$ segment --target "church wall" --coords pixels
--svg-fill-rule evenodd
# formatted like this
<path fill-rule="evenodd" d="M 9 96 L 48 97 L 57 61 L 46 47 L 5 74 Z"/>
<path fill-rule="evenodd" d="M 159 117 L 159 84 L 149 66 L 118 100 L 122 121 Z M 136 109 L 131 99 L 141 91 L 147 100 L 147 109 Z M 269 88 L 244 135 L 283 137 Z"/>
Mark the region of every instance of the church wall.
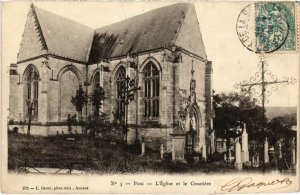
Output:
<path fill-rule="evenodd" d="M 32 124 L 31 127 L 30 133 L 33 135 L 39 135 L 43 136 L 56 135 L 57 133 L 62 134 L 62 133 L 67 134 L 68 134 L 68 126 L 66 125 L 61 125 L 63 126 L 57 125 L 40 125 Z M 18 133 L 23 134 L 27 134 L 27 129 L 28 129 L 27 125 L 10 125 L 9 127 L 9 131 L 13 131 L 13 128 L 15 127 L 19 128 Z M 80 126 L 78 126 L 73 128 L 73 134 L 75 131 L 76 130 L 79 134 L 82 133 L 82 127 Z"/>
<path fill-rule="evenodd" d="M 18 56 L 18 61 L 23 60 L 45 54 L 46 51 L 44 50 L 45 48 L 42 43 L 41 33 L 39 30 L 36 19 L 33 12 L 29 10 L 27 17 L 27 19 L 22 37 L 22 39 Z"/>
<path fill-rule="evenodd" d="M 169 125 L 169 126 L 173 124 L 173 113 L 171 108 L 173 103 L 172 98 L 173 100 L 173 86 L 172 88 L 173 82 L 172 63 L 165 60 L 163 60 L 163 53 L 161 51 L 157 52 L 144 54 L 140 54 L 138 57 L 139 87 L 140 85 L 141 89 L 135 97 L 135 100 L 129 104 L 129 112 L 130 114 L 128 120 L 130 124 L 135 124 L 137 119 L 135 118 L 138 117 L 138 124 L 147 123 L 144 119 L 144 99 L 143 101 L 144 93 L 143 68 L 148 61 L 147 60 L 151 59 L 159 64 L 162 70 L 160 74 L 160 115 L 158 123 L 165 125 Z M 110 90 L 111 112 L 115 110 L 115 95 L 116 95 L 114 75 L 120 65 L 124 65 L 126 67 L 127 58 L 123 58 L 121 59 L 110 61 L 109 68 L 111 71 L 111 85 L 110 89 L 106 88 L 106 92 Z M 136 70 L 129 67 L 127 69 L 131 78 L 134 78 L 136 74 Z M 138 100 L 138 116 L 136 116 L 136 108 L 137 102 Z"/>
<path fill-rule="evenodd" d="M 162 70 L 161 89 L 161 98 L 160 96 L 161 104 L 161 114 L 162 112 L 161 119 L 161 124 L 164 125 L 169 126 L 173 126 L 174 120 L 173 121 L 174 107 L 174 70 L 173 63 L 167 60 L 163 60 L 162 63 Z"/>
<path fill-rule="evenodd" d="M 99 71 L 100 75 L 100 80 L 101 80 L 102 78 L 103 80 L 101 73 L 101 65 L 97 64 L 92 64 L 94 65 L 89 65 L 88 68 L 87 81 L 89 85 L 88 84 L 88 88 L 87 93 L 89 94 L 93 93 L 93 88 L 92 81 L 96 72 Z M 91 115 L 93 115 L 93 106 L 91 102 L 88 102 L 88 116 Z M 103 84 L 100 81 L 99 85 L 103 87 Z"/>
<path fill-rule="evenodd" d="M 213 62 L 209 61 L 206 66 L 205 90 L 207 95 L 206 98 L 207 112 L 206 119 L 207 127 L 211 127 L 209 128 L 213 129 L 212 114 L 213 114 L 212 101 L 213 101 L 212 96 L 213 95 L 212 90 L 213 85 L 212 80 L 212 76 L 213 72 L 212 63 Z"/>
<path fill-rule="evenodd" d="M 84 86 L 85 78 L 86 67 L 85 65 L 51 57 L 50 57 L 48 62 L 51 69 L 49 73 L 49 99 L 50 97 L 49 104 L 49 122 L 62 122 L 66 120 L 65 114 L 68 113 L 72 114 L 76 114 L 75 110 L 75 106 L 72 106 L 71 101 L 71 97 L 76 95 L 76 85 L 81 84 L 85 92 L 87 87 Z M 72 75 L 70 79 L 70 85 L 64 84 L 62 86 L 61 79 L 64 80 L 65 76 L 69 76 L 67 74 Z M 68 103 L 65 101 L 69 101 L 67 108 L 61 110 L 61 104 Z M 77 71 L 78 70 L 77 77 L 70 69 Z M 83 117 L 85 117 L 85 107 L 83 110 Z M 60 74 L 65 70 L 68 70 L 64 74 Z M 64 96 L 68 93 L 68 97 Z M 61 89 L 63 91 L 61 94 Z M 63 116 L 61 115 L 63 111 Z M 71 68 L 75 67 L 76 69 Z M 62 76 L 62 78 L 58 77 Z"/>
<path fill-rule="evenodd" d="M 9 120 L 13 119 L 15 121 L 19 121 L 20 119 L 19 113 L 18 110 L 18 96 L 19 96 L 18 92 L 18 88 L 19 76 L 18 74 L 16 65 L 13 65 L 14 67 L 11 66 L 10 73 L 10 79 L 9 104 Z"/>
<path fill-rule="evenodd" d="M 103 71 L 102 73 L 103 87 L 105 91 L 105 96 L 106 98 L 103 103 L 103 112 L 108 114 L 112 114 L 111 107 L 112 102 L 111 98 L 108 97 L 111 97 L 111 84 L 110 80 L 111 72 L 109 72 Z"/>
<path fill-rule="evenodd" d="M 27 67 L 31 64 L 35 66 L 36 67 L 39 74 L 39 84 L 38 103 L 38 117 L 37 121 L 41 121 L 47 116 L 47 112 L 45 110 L 47 106 L 47 102 L 45 105 L 43 101 L 46 93 L 42 92 L 46 84 L 42 82 L 46 79 L 45 77 L 43 63 L 41 62 L 45 60 L 44 58 L 40 58 L 38 59 L 32 60 L 30 61 L 17 64 L 17 72 L 20 76 L 20 80 L 17 85 L 18 109 L 18 113 L 21 114 L 22 121 L 27 120 L 25 111 L 24 88 L 24 72 Z"/>
<path fill-rule="evenodd" d="M 100 108 L 100 111 L 110 115 L 112 114 L 111 111 L 111 82 L 110 82 L 112 70 L 111 69 L 111 65 L 108 63 L 100 63 L 96 64 L 92 64 L 88 66 L 88 81 L 89 85 L 88 90 L 88 94 L 89 94 L 93 93 L 92 80 L 96 72 L 99 71 L 100 75 L 100 86 L 103 87 L 103 88 L 105 92 L 105 98 L 106 98 L 103 102 L 102 108 Z M 93 111 L 92 109 L 93 107 L 91 103 L 89 103 L 88 115 L 93 115 Z"/>
<path fill-rule="evenodd" d="M 60 94 L 61 98 L 60 109 L 60 116 L 62 121 L 65 120 L 67 120 L 68 116 L 69 115 L 73 116 L 74 115 L 78 115 L 77 110 L 76 112 L 76 107 L 72 104 L 71 99 L 73 97 L 76 95 L 76 89 L 77 91 L 79 87 L 79 83 L 78 79 L 75 74 L 71 71 L 66 71 L 62 76 L 60 82 Z"/>
<path fill-rule="evenodd" d="M 171 143 L 172 141 L 170 135 L 173 131 L 173 128 L 171 127 L 147 127 L 149 128 L 143 127 L 145 128 L 138 128 L 139 138 L 144 137 L 145 146 L 148 148 L 150 148 L 153 150 L 157 150 L 157 152 L 160 148 L 161 144 L 163 144 L 165 149 L 167 149 L 167 152 L 171 152 Z M 128 136 L 128 140 L 129 144 L 133 144 L 136 136 L 136 132 L 135 128 L 129 128 Z"/>
<path fill-rule="evenodd" d="M 173 127 L 173 81 L 174 79 L 173 66 L 172 62 L 164 60 L 164 56 L 162 51 L 144 54 L 140 54 L 137 59 L 138 64 L 139 80 L 138 82 L 141 89 L 136 95 L 134 100 L 130 103 L 128 113 L 128 120 L 129 124 L 138 124 L 137 127 L 139 132 L 139 137 L 144 136 L 146 140 L 152 148 L 157 144 L 158 140 L 162 139 L 166 148 L 169 143 L 170 146 L 171 140 L 170 133 L 172 133 Z M 151 121 L 145 121 L 144 116 L 144 92 L 143 69 L 149 60 L 153 60 L 157 64 L 159 69 L 161 69 L 160 76 L 160 115 L 159 120 L 155 122 Z M 113 116 L 112 113 L 115 109 L 115 98 L 116 92 L 115 87 L 115 74 L 118 68 L 123 64 L 126 68 L 127 60 L 125 56 L 124 58 L 110 61 L 109 63 L 103 63 L 104 66 L 108 67 L 108 71 L 103 71 L 102 78 L 100 78 L 104 88 L 107 99 L 104 100 L 103 105 L 103 110 L 106 114 L 110 114 L 112 120 Z M 89 65 L 89 81 L 91 78 L 93 73 L 97 68 L 97 64 Z M 136 74 L 136 69 L 129 67 L 127 70 L 130 77 L 134 78 Z M 134 141 L 135 137 L 135 128 L 129 131 L 128 140 Z M 98 68 L 102 65 L 98 64 Z"/>
<path fill-rule="evenodd" d="M 206 78 L 205 76 L 206 66 L 205 62 L 187 55 L 183 53 L 182 56 L 182 61 L 178 66 L 178 72 L 176 72 L 180 75 L 178 81 L 179 85 L 179 89 L 176 89 L 176 94 L 178 94 L 179 99 L 175 99 L 180 103 L 175 104 L 180 106 L 182 110 L 186 106 L 190 93 L 190 81 L 192 77 L 191 71 L 192 69 L 192 61 L 193 59 L 194 78 L 196 81 L 196 93 L 197 103 L 200 108 L 200 112 L 201 116 L 200 121 L 199 135 L 200 141 L 200 147 L 202 146 L 201 145 L 205 144 L 205 133 L 208 127 L 207 128 L 206 119 L 206 100 L 205 102 L 206 95 L 205 86 Z M 177 114 L 176 120 L 180 120 L 178 115 Z"/>
<path fill-rule="evenodd" d="M 59 112 L 58 105 L 60 100 L 59 93 L 59 82 L 55 80 L 49 80 L 49 96 L 51 100 L 49 100 L 49 122 L 58 122 L 60 119 L 58 113 Z"/>
<path fill-rule="evenodd" d="M 58 79 L 58 73 L 67 65 L 73 64 L 72 66 L 76 67 L 82 76 L 81 80 L 81 84 L 84 84 L 85 65 L 74 63 L 50 57 L 48 60 L 44 58 L 40 58 L 26 62 L 20 63 L 17 66 L 17 72 L 20 76 L 20 81 L 17 85 L 16 96 L 18 100 L 16 106 L 17 104 L 17 113 L 22 116 L 22 120 L 26 120 L 24 110 L 25 112 L 24 97 L 24 89 L 23 76 L 24 72 L 28 65 L 33 64 L 37 68 L 40 77 L 39 86 L 38 119 L 37 121 L 45 124 L 49 122 L 60 122 L 60 106 L 61 102 L 60 89 L 60 83 Z M 65 85 L 63 89 L 68 90 L 68 87 L 72 87 L 72 85 Z M 49 68 L 42 64 L 47 60 Z M 75 96 L 76 91 L 74 91 Z M 67 98 L 66 96 L 62 98 Z M 19 122 L 19 115 L 18 120 Z"/>
<path fill-rule="evenodd" d="M 204 62 L 195 58 L 193 58 L 185 54 L 182 54 L 182 63 L 179 63 L 178 71 L 179 77 L 179 89 L 177 92 L 181 98 L 188 98 L 190 91 L 190 85 L 192 65 L 192 58 L 193 60 L 194 78 L 196 81 L 196 92 L 197 102 L 200 107 L 200 109 L 202 117 L 202 125 L 205 126 L 205 112 L 206 107 L 205 98 L 205 70 L 206 66 Z M 179 103 L 179 104 L 183 105 L 183 102 Z"/>
<path fill-rule="evenodd" d="M 129 124 L 136 124 L 137 119 L 139 138 L 145 136 L 145 142 L 152 148 L 159 147 L 160 143 L 167 147 L 171 144 L 171 140 L 170 134 L 173 130 L 173 125 L 176 121 L 176 117 L 178 117 L 179 106 L 181 105 L 181 98 L 180 89 L 184 89 L 188 94 L 190 85 L 191 73 L 191 58 L 183 53 L 182 58 L 182 62 L 174 63 L 166 60 L 163 51 L 144 54 L 139 54 L 138 59 L 139 85 L 142 89 L 138 93 L 135 99 L 129 106 Z M 37 68 L 40 74 L 41 79 L 40 83 L 39 110 L 39 120 L 53 125 L 45 127 L 38 126 L 49 134 L 56 134 L 55 123 L 64 121 L 60 119 L 61 115 L 60 110 L 61 98 L 68 98 L 66 97 L 61 97 L 60 90 L 60 79 L 59 74 L 68 64 L 77 68 L 80 79 L 74 77 L 70 85 L 63 85 L 64 90 L 70 90 L 67 88 L 74 88 L 73 84 L 77 82 L 81 84 L 86 81 L 86 67 L 85 65 L 49 57 L 48 64 L 51 69 L 44 66 L 42 62 L 45 58 L 38 59 L 28 62 L 19 64 L 17 70 L 22 79 L 25 68 L 30 64 L 34 64 Z M 149 60 L 153 60 L 161 70 L 160 75 L 160 115 L 158 123 L 152 123 L 144 120 L 144 92 L 143 69 L 145 65 Z M 105 71 L 101 71 L 100 78 L 100 83 L 104 88 L 106 96 L 102 111 L 110 115 L 115 108 L 115 88 L 114 73 L 120 64 L 126 64 L 128 58 L 121 58 L 102 65 L 106 67 Z M 194 58 L 194 62 L 195 78 L 197 82 L 197 95 L 198 103 L 201 109 L 202 121 L 205 114 L 205 90 L 204 79 L 201 83 L 199 79 L 205 78 L 205 66 L 203 62 Z M 90 84 L 92 75 L 97 68 L 97 64 L 93 64 L 88 66 L 88 83 Z M 18 97 L 18 110 L 24 110 L 24 96 Z M 135 69 L 129 67 L 128 72 L 131 78 L 135 77 L 136 73 Z M 129 134 L 129 140 L 135 140 L 135 128 L 133 128 Z M 23 94 L 23 84 L 17 86 L 19 94 Z M 91 84 L 87 87 L 83 86 L 85 91 L 92 92 Z M 87 113 L 92 114 L 90 106 Z M 56 129 L 65 128 L 67 126 L 60 126 Z M 138 101 L 138 112 L 136 115 L 136 109 Z M 85 108 L 82 115 L 85 116 Z M 202 130 L 205 127 L 203 122 Z M 35 131 L 33 126 L 32 134 Z M 70 108 L 70 113 L 73 111 Z M 74 96 L 76 92 L 74 89 Z M 38 134 L 45 134 L 41 132 Z"/>

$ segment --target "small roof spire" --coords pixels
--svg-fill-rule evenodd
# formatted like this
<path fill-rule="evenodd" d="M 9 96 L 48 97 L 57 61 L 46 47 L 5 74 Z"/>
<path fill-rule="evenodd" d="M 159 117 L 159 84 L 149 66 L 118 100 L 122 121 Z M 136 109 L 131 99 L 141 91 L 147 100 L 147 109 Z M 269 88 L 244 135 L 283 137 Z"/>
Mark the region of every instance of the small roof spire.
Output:
<path fill-rule="evenodd" d="M 193 66 L 193 57 L 192 60 L 192 69 L 191 70 L 192 80 L 194 80 L 194 71 L 195 73 Z"/>

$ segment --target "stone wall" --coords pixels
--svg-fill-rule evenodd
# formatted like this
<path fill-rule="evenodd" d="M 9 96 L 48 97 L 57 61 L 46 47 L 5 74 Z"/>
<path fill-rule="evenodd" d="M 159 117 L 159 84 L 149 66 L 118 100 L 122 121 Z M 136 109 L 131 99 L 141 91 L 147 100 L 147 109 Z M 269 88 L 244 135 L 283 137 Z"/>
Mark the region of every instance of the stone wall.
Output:
<path fill-rule="evenodd" d="M 18 55 L 18 61 L 19 61 L 39 56 L 46 53 L 46 49 L 44 44 L 43 44 L 41 31 L 39 28 L 37 18 L 36 19 L 34 12 L 33 14 L 33 10 L 30 10 L 27 15 L 27 19 L 21 41 L 20 48 Z"/>
<path fill-rule="evenodd" d="M 172 140 L 170 135 L 173 131 L 173 128 L 161 127 L 154 127 L 150 128 L 144 127 L 137 127 L 138 131 L 139 137 L 144 137 L 145 146 L 153 150 L 157 150 L 157 152 L 160 148 L 161 144 L 163 144 L 166 149 L 167 152 L 171 152 L 171 146 Z M 134 143 L 134 141 L 136 137 L 136 129 L 134 128 L 129 128 L 128 137 L 128 143 L 130 144 Z"/>
<path fill-rule="evenodd" d="M 18 84 L 20 76 L 18 74 L 16 68 L 17 68 L 15 64 L 12 64 L 10 67 L 10 83 L 9 100 L 9 120 L 19 121 L 20 120 L 20 116 L 18 110 L 18 96 L 22 94 L 19 94 L 18 91 Z"/>
<path fill-rule="evenodd" d="M 189 94 L 191 74 L 192 62 L 193 59 L 194 75 L 196 83 L 197 102 L 200 108 L 201 116 L 201 135 L 206 129 L 206 124 L 205 120 L 207 103 L 205 99 L 209 90 L 207 82 L 211 77 L 205 76 L 206 70 L 206 65 L 204 61 L 183 53 L 181 54 L 182 60 L 174 62 L 165 54 L 171 51 L 164 49 L 147 53 L 142 53 L 132 59 L 137 62 L 137 69 L 129 65 L 127 57 L 114 59 L 109 62 L 103 62 L 86 66 L 85 64 L 77 63 L 62 59 L 50 56 L 47 58 L 40 58 L 18 64 L 16 70 L 18 75 L 11 75 L 11 96 L 14 96 L 16 103 L 10 105 L 12 110 L 9 117 L 16 118 L 20 112 L 24 119 L 24 95 L 23 91 L 24 85 L 22 82 L 24 71 L 29 64 L 35 65 L 40 75 L 39 86 L 39 112 L 37 121 L 43 124 L 50 122 L 63 122 L 67 118 L 61 115 L 68 113 L 74 113 L 74 108 L 70 106 L 66 106 L 67 101 L 71 101 L 71 96 L 76 93 L 76 86 L 81 85 L 88 94 L 92 93 L 92 87 L 91 82 L 96 71 L 100 71 L 100 84 L 104 88 L 106 98 L 101 109 L 104 113 L 109 114 L 111 119 L 113 118 L 112 112 L 115 112 L 116 94 L 116 89 L 115 74 L 120 66 L 124 66 L 127 70 L 127 74 L 132 78 L 137 77 L 138 85 L 142 88 L 137 93 L 134 100 L 129 104 L 129 115 L 128 120 L 130 124 L 138 125 L 141 129 L 140 137 L 143 135 L 148 143 L 154 147 L 156 142 L 161 142 L 167 147 L 171 141 L 170 133 L 172 133 L 173 125 L 179 120 L 178 112 L 182 106 L 184 93 L 186 97 Z M 144 117 L 144 80 L 143 72 L 144 68 L 149 61 L 153 62 L 159 70 L 160 77 L 160 117 L 154 121 L 147 121 Z M 41 127 L 39 131 L 32 130 L 33 135 L 36 132 L 43 135 L 55 131 L 56 126 L 50 127 Z M 83 117 L 93 113 L 91 104 L 88 105 L 87 114 L 85 107 L 83 110 Z M 71 80 L 64 76 L 71 75 Z M 16 82 L 20 76 L 20 81 Z M 66 84 L 70 80 L 70 85 Z M 60 82 L 65 79 L 65 82 Z"/>
<path fill-rule="evenodd" d="M 25 116 L 24 91 L 24 72 L 30 64 L 34 65 L 37 69 L 39 74 L 39 81 L 38 110 L 38 117 L 37 121 L 44 123 L 51 122 L 57 122 L 62 120 L 61 115 L 61 109 L 62 99 L 66 100 L 69 98 L 71 102 L 71 97 L 62 97 L 61 90 L 70 91 L 72 87 L 73 91 L 75 86 L 69 85 L 64 85 L 62 90 L 61 82 L 60 81 L 63 74 L 71 70 L 75 74 L 79 84 L 84 85 L 84 77 L 86 66 L 82 64 L 69 62 L 69 61 L 58 59 L 52 57 L 48 57 L 48 59 L 42 57 L 37 59 L 17 64 L 16 70 L 18 75 L 20 75 L 20 80 L 16 85 L 12 83 L 11 87 L 11 91 L 15 91 L 13 93 L 17 94 L 18 100 L 16 103 L 18 106 L 17 113 L 20 113 L 22 117 L 22 120 L 28 120 Z M 69 112 L 72 112 L 72 107 Z M 64 111 L 68 113 L 68 110 Z M 74 91 L 75 96 L 76 91 Z M 14 89 L 17 88 L 17 90 Z"/>
<path fill-rule="evenodd" d="M 30 132 L 31 135 L 42 135 L 40 136 L 56 135 L 58 131 L 59 134 L 65 133 L 63 134 L 68 134 L 68 126 L 64 125 L 33 125 L 35 124 L 31 125 Z M 18 133 L 23 134 L 27 134 L 28 126 L 26 125 L 9 125 L 9 131 L 13 131 L 14 126 L 19 128 Z M 75 127 L 72 128 L 74 134 L 75 130 L 80 134 L 82 133 L 82 127 L 80 126 Z"/>

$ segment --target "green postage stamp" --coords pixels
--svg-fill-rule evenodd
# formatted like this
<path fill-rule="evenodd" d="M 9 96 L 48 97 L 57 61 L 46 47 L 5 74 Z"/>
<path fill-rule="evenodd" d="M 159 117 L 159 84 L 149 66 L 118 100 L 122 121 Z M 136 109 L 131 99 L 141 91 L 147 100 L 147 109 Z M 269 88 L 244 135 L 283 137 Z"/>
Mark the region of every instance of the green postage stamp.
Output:
<path fill-rule="evenodd" d="M 295 17 L 295 4 L 291 2 L 278 2 L 274 3 L 266 2 L 257 2 L 259 3 L 254 3 L 247 6 L 243 9 L 238 18 L 237 25 L 237 33 L 241 41 L 245 47 L 252 51 L 259 53 L 263 52 L 267 53 L 277 51 L 292 51 L 297 49 L 296 45 L 297 39 L 296 34 L 297 36 Z"/>

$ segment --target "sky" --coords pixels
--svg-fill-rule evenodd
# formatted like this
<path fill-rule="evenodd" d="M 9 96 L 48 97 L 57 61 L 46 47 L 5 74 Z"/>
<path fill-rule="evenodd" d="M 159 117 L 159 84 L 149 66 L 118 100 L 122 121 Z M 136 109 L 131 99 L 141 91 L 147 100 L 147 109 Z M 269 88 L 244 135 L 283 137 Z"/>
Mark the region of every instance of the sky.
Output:
<path fill-rule="evenodd" d="M 237 18 L 242 9 L 249 4 L 246 2 L 196 2 L 195 6 L 200 27 L 208 60 L 212 61 L 213 67 L 213 89 L 218 93 L 222 92 L 237 91 L 234 87 L 235 84 L 244 80 L 248 81 L 258 70 L 257 65 L 259 61 L 258 54 L 253 53 L 245 48 L 240 41 L 236 33 L 236 24 Z M 162 3 L 164 2 L 67 2 L 34 2 L 36 6 L 94 28 L 97 28 L 114 23 L 151 10 L 157 8 L 171 4 L 172 2 Z M 2 19 L 3 28 L 2 29 L 2 72 L 4 73 L 2 83 L 5 86 L 9 84 L 8 71 L 9 64 L 16 62 L 18 52 L 30 4 L 25 2 L 6 2 L 2 7 L 3 14 Z M 284 76 L 296 78 L 299 82 L 299 53 L 293 52 L 276 52 L 265 56 L 268 63 L 268 69 L 280 79 Z M 298 94 L 299 90 L 298 82 L 287 87 L 280 87 L 269 97 L 267 106 L 297 106 L 299 102 Z M 4 91 L 5 96 L 8 92 Z"/>

